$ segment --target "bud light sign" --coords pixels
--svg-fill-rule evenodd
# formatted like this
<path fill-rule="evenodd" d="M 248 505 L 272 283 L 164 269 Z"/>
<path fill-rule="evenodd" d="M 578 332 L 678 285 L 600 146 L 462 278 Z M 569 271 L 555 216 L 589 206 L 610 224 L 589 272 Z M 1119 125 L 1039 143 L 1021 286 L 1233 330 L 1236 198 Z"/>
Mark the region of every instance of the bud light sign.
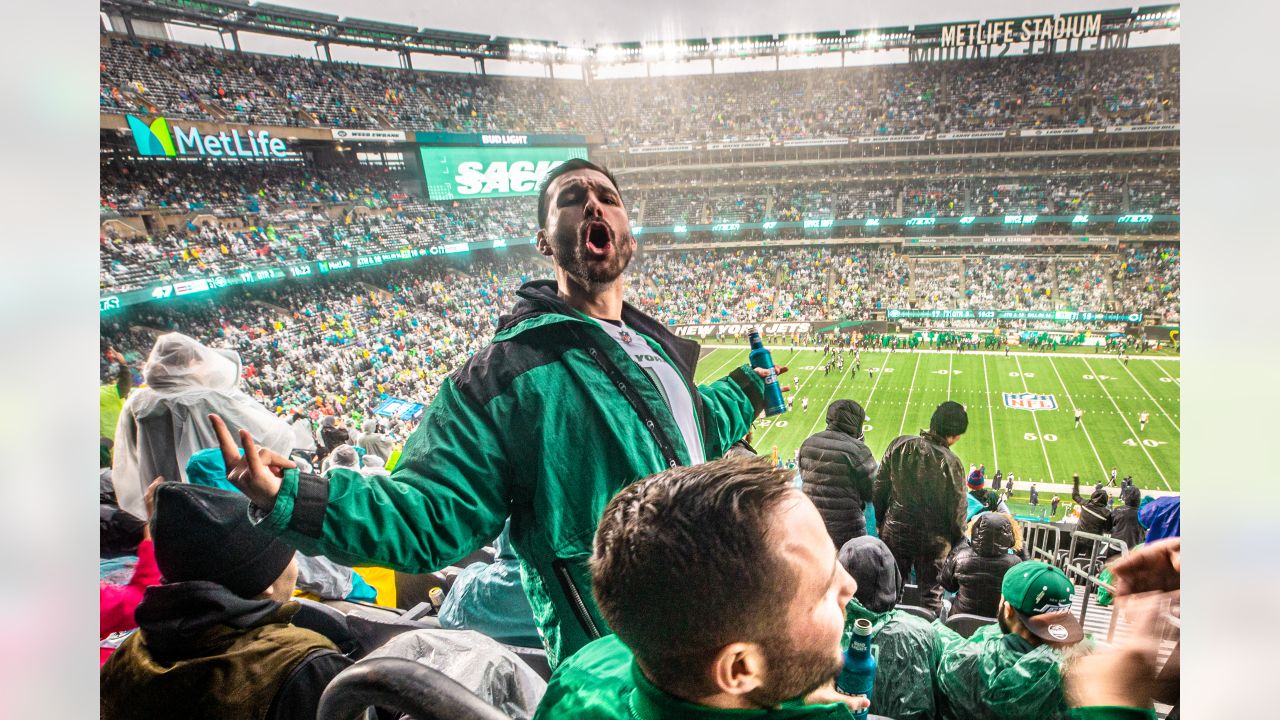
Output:
<path fill-rule="evenodd" d="M 438 201 L 532 195 L 536 195 L 540 182 L 550 170 L 572 158 L 587 158 L 587 147 L 445 147 L 421 146 L 420 151 L 429 199 Z"/>

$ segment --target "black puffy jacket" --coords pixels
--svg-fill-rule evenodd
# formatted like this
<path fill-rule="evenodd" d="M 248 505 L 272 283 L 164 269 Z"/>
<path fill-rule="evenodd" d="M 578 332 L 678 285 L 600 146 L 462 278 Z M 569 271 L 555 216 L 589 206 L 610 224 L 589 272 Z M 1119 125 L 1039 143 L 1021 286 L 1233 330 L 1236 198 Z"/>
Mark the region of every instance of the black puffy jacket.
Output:
<path fill-rule="evenodd" d="M 877 463 L 862 438 L 865 412 L 859 404 L 851 400 L 836 400 L 827 409 L 827 429 L 806 439 L 800 448 L 799 463 L 803 489 L 818 509 L 837 548 L 841 547 L 849 540 L 866 534 L 864 505 L 871 500 Z"/>
<path fill-rule="evenodd" d="M 879 533 L 884 542 L 897 551 L 945 556 L 962 537 L 967 511 L 965 473 L 959 458 L 950 450 L 944 439 L 930 431 L 924 431 L 918 436 L 900 436 L 891 442 L 886 450 L 874 484 L 874 501 Z"/>
<path fill-rule="evenodd" d="M 1112 537 L 1125 541 L 1130 551 L 1144 540 L 1145 532 L 1138 520 L 1138 510 L 1141 498 L 1141 492 L 1134 486 L 1130 485 L 1125 487 L 1121 492 L 1122 506 L 1112 511 Z"/>
<path fill-rule="evenodd" d="M 950 612 L 973 614 L 988 617 L 995 617 L 1001 594 L 1001 584 L 1006 570 L 1022 561 L 1018 556 L 1008 552 L 1014 546 L 1014 536 L 1011 522 L 1005 515 L 993 512 L 983 512 L 974 519 L 971 539 L 958 545 L 943 563 L 938 582 L 947 590 L 958 594 Z"/>

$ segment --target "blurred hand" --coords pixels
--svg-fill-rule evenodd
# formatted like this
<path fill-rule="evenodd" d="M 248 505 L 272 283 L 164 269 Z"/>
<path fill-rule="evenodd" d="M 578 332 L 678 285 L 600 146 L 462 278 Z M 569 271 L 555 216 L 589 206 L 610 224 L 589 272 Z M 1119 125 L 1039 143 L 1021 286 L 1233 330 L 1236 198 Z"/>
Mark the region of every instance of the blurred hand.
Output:
<path fill-rule="evenodd" d="M 762 368 L 754 368 L 755 372 L 762 378 L 767 378 L 770 370 Z M 788 366 L 776 366 L 774 370 L 778 376 L 780 376 L 788 371 Z M 783 393 L 791 390 L 790 386 L 785 385 L 780 388 Z"/>
<path fill-rule="evenodd" d="M 240 429 L 241 444 L 244 450 L 242 455 L 226 425 L 218 415 L 211 413 L 208 417 L 215 430 L 227 470 L 227 479 L 245 494 L 253 504 L 266 512 L 271 510 L 279 493 L 284 469 L 297 467 L 295 463 L 267 448 L 258 447 L 247 430 Z"/>
<path fill-rule="evenodd" d="M 1117 597 L 1153 591 L 1167 592 L 1180 589 L 1180 538 L 1173 538 L 1142 546 L 1113 565 L 1112 572 Z"/>
<path fill-rule="evenodd" d="M 856 697 L 839 692 L 835 687 L 834 677 L 832 681 L 815 690 L 805 697 L 806 704 L 826 704 L 841 703 L 845 705 L 852 711 L 856 711 L 869 708 L 870 702 L 866 697 Z"/>
<path fill-rule="evenodd" d="M 1155 684 L 1157 656 L 1160 639 L 1156 632 L 1160 614 L 1170 595 L 1156 592 L 1130 596 L 1116 604 L 1130 623 L 1128 636 L 1112 649 L 1093 652 L 1070 661 L 1064 669 L 1064 687 L 1069 705 L 1073 707 L 1120 706 L 1144 709 L 1151 707 Z"/>
<path fill-rule="evenodd" d="M 163 476 L 157 476 L 144 492 L 144 505 L 146 516 L 146 520 L 143 526 L 143 538 L 147 540 L 151 540 L 150 519 L 154 516 L 155 496 L 157 488 L 166 481 Z"/>

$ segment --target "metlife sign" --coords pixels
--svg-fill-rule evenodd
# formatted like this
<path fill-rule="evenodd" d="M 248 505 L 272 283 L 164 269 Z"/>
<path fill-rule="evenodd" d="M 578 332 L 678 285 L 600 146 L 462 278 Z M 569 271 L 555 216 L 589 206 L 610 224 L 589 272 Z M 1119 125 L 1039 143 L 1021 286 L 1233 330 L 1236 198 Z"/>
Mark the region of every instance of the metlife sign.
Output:
<path fill-rule="evenodd" d="M 572 158 L 587 158 L 586 146 L 572 147 L 443 147 L 421 146 L 420 151 L 429 199 L 437 201 L 535 195 L 542 178 L 553 168 Z"/>
<path fill-rule="evenodd" d="M 146 157 L 189 157 L 193 156 L 255 160 L 285 159 L 293 156 L 282 139 L 270 137 L 269 132 L 248 129 L 243 136 L 239 130 L 221 131 L 216 135 L 204 135 L 195 127 L 170 126 L 162 115 L 149 123 L 130 114 L 127 119 L 135 144 L 140 155 Z"/>

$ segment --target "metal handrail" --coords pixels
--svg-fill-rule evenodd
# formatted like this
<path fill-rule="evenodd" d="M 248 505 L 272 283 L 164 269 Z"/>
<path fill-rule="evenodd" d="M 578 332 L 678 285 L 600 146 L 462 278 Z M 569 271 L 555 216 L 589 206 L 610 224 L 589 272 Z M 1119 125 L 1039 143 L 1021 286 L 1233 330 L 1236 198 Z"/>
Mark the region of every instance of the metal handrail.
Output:
<path fill-rule="evenodd" d="M 1028 559 L 1044 559 L 1051 564 L 1056 563 L 1056 557 L 1061 547 L 1061 539 L 1062 529 L 1056 526 L 1048 523 L 1020 521 L 1023 531 L 1023 541 L 1024 549 L 1028 551 Z M 1052 549 L 1047 551 L 1039 547 L 1042 536 L 1050 540 L 1052 544 Z"/>
<path fill-rule="evenodd" d="M 1079 621 L 1083 624 L 1087 615 L 1090 599 L 1095 587 L 1103 587 L 1114 595 L 1116 589 L 1100 579 L 1101 570 L 1096 576 L 1071 564 L 1075 558 L 1078 540 L 1083 539 L 1094 541 L 1087 566 L 1091 569 L 1100 566 L 1100 550 L 1107 547 L 1112 547 L 1118 550 L 1121 557 L 1127 556 L 1129 549 L 1126 542 L 1108 535 L 1100 535 L 1076 530 L 1071 533 L 1071 542 L 1066 563 L 1066 571 L 1082 576 L 1085 583 L 1085 593 L 1082 599 Z M 1110 618 L 1107 637 L 1107 643 L 1113 639 L 1118 615 L 1113 611 Z"/>

